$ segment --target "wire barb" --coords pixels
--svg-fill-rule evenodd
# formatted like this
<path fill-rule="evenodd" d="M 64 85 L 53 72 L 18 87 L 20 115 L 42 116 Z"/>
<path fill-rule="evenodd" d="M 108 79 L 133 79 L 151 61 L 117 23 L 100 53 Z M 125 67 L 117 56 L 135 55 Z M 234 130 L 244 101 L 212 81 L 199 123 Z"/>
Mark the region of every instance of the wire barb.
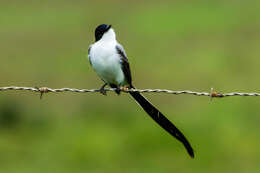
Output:
<path fill-rule="evenodd" d="M 132 92 L 149 93 L 162 93 L 179 95 L 182 94 L 192 95 L 199 96 L 208 96 L 212 98 L 219 98 L 233 96 L 260 96 L 260 93 L 242 93 L 238 92 L 226 93 L 221 93 L 213 91 L 213 88 L 209 93 L 207 92 L 197 92 L 188 90 L 178 91 L 171 90 L 165 89 L 127 89 L 121 88 L 120 90 L 125 93 Z M 40 97 L 41 99 L 44 93 L 45 94 L 51 92 L 55 93 L 66 92 L 88 93 L 93 93 L 100 92 L 100 90 L 98 89 L 84 89 L 68 88 L 64 88 L 54 89 L 46 87 L 23 87 L 13 86 L 9 86 L 7 87 L 0 87 L 0 91 L 19 90 L 23 90 L 27 91 L 38 92 L 41 94 Z M 114 91 L 117 89 L 113 88 L 105 88 L 105 91 Z"/>

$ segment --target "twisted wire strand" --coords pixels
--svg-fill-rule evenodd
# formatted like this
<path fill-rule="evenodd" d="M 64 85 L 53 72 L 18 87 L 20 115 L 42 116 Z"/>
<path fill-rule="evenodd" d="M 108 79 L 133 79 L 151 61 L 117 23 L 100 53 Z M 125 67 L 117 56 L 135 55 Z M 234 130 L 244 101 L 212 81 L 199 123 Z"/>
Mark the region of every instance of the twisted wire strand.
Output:
<path fill-rule="evenodd" d="M 217 98 L 232 96 L 260 96 L 260 93 L 245 93 L 237 92 L 225 93 L 221 93 L 215 92 L 211 87 L 211 92 L 199 92 L 187 90 L 179 91 L 170 90 L 166 89 L 127 89 L 121 88 L 120 90 L 123 92 L 131 92 L 150 93 L 160 93 L 173 94 L 177 95 L 184 94 L 199 96 L 207 96 Z M 40 87 L 42 88 L 34 87 L 23 87 L 13 86 L 9 86 L 7 87 L 0 87 L 0 91 L 19 90 L 23 90 L 27 91 L 38 92 L 42 94 L 51 92 L 55 93 L 66 92 L 88 93 L 93 93 L 100 92 L 100 89 L 87 89 L 67 88 L 62 88 L 54 89 L 46 87 Z M 113 88 L 105 88 L 105 91 L 115 91 L 115 89 Z"/>

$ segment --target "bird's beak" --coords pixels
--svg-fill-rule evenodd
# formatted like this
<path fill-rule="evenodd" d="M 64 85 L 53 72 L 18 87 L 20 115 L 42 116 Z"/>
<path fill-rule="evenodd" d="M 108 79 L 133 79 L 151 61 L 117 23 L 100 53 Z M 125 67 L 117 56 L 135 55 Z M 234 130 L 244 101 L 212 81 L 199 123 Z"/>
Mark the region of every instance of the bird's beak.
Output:
<path fill-rule="evenodd" d="M 113 25 L 108 25 L 106 30 L 108 31 L 112 26 Z"/>

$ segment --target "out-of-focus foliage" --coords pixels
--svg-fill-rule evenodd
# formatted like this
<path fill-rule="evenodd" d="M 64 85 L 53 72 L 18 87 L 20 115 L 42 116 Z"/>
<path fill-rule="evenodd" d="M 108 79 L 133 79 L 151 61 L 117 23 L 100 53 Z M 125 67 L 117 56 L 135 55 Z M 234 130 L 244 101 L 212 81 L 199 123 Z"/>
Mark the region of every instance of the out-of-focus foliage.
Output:
<path fill-rule="evenodd" d="M 90 67 L 86 57 L 88 45 L 94 41 L 94 30 L 97 25 L 103 23 L 112 24 L 117 34 L 118 40 L 123 44 L 128 55 L 133 75 L 134 83 L 138 88 L 151 88 L 186 89 L 201 91 L 207 91 L 212 87 L 221 92 L 234 91 L 259 91 L 260 83 L 259 77 L 260 51 L 260 3 L 256 0 L 226 1 L 222 0 L 202 1 L 82 1 L 48 0 L 43 1 L 15 0 L 0 2 L 0 86 L 16 85 L 25 86 L 73 87 L 82 88 L 99 88 L 103 83 Z M 205 97 L 165 95 L 161 94 L 145 94 L 148 98 L 184 132 L 196 151 L 194 160 L 190 159 L 182 145 L 166 133 L 147 116 L 127 94 L 117 95 L 110 93 L 106 97 L 99 94 L 46 94 L 41 101 L 33 92 L 0 92 L 0 172 L 6 173 L 55 172 L 69 173 L 74 172 L 192 172 L 218 173 L 223 172 L 260 172 L 260 151 L 259 98 L 247 97 L 236 97 L 221 99 L 216 99 L 211 102 Z"/>

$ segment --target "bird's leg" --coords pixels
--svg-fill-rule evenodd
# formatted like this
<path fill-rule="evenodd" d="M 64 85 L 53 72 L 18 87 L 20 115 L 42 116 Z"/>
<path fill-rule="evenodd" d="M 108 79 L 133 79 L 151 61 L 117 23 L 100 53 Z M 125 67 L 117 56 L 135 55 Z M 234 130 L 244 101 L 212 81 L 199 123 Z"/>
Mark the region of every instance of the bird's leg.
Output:
<path fill-rule="evenodd" d="M 121 90 L 119 86 L 118 86 L 114 89 L 116 89 L 115 91 L 119 96 L 121 91 Z"/>
<path fill-rule="evenodd" d="M 107 84 L 106 82 L 100 89 L 100 93 L 104 95 L 106 95 L 106 90 L 104 89 Z"/>
<path fill-rule="evenodd" d="M 120 91 L 120 86 L 115 84 L 109 84 L 111 88 L 116 89 L 114 90 L 116 93 L 117 94 L 119 95 L 121 90 Z"/>

